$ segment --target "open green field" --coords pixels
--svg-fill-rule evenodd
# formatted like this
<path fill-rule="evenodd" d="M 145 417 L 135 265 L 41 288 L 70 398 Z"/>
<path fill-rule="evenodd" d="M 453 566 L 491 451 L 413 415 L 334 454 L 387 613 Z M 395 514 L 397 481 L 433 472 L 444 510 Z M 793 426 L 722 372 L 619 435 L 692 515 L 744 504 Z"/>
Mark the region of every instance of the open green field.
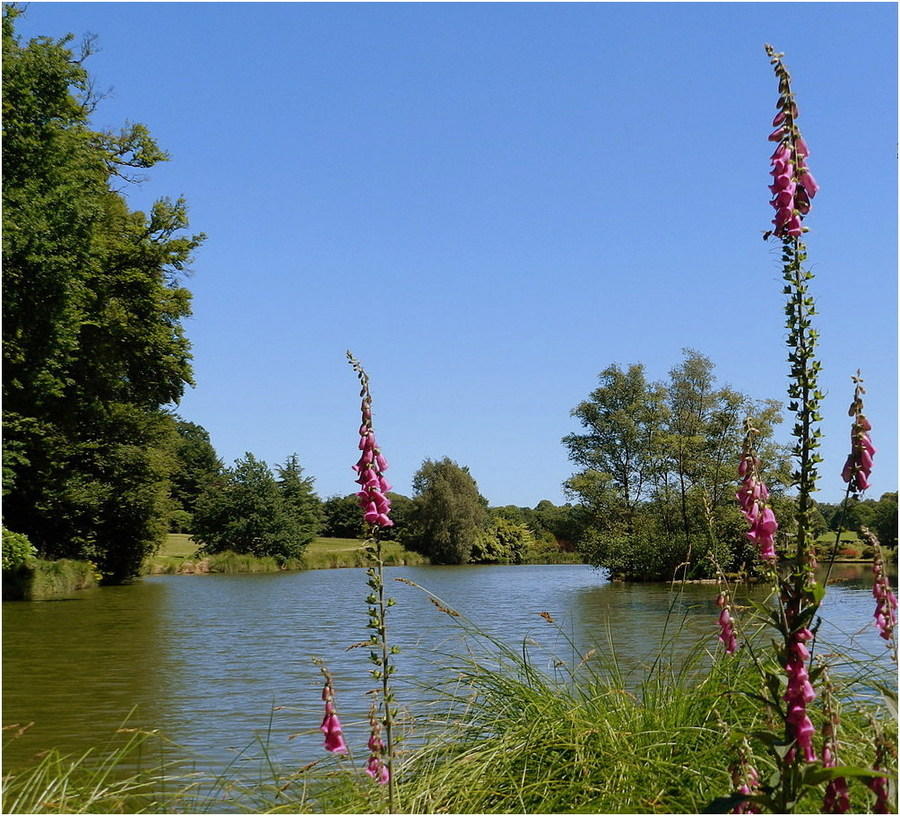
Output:
<path fill-rule="evenodd" d="M 169 534 L 158 552 L 148 560 L 146 571 L 150 573 L 180 573 L 250 571 L 265 571 L 278 568 L 270 559 L 254 559 L 242 556 L 229 558 L 222 556 L 202 557 L 197 554 L 197 545 L 189 534 L 174 534 Z M 354 539 L 318 537 L 308 546 L 299 568 L 314 569 L 368 566 L 362 540 Z M 429 560 L 418 554 L 407 550 L 396 542 L 387 541 L 382 543 L 382 551 L 385 563 L 389 565 L 425 565 Z"/>

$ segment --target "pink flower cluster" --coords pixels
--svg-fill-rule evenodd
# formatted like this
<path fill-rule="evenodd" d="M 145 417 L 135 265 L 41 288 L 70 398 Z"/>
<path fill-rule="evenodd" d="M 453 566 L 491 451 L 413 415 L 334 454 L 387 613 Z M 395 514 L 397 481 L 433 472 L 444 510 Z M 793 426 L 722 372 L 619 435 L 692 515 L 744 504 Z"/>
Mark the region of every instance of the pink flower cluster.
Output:
<path fill-rule="evenodd" d="M 737 790 L 740 794 L 752 795 L 758 786 L 759 782 L 758 772 L 754 768 L 749 767 L 746 772 L 747 781 L 739 786 Z M 751 802 L 744 802 L 733 811 L 736 813 L 757 814 L 761 811 L 758 806 Z"/>
<path fill-rule="evenodd" d="M 348 749 L 342 734 L 342 726 L 334 708 L 333 690 L 330 677 L 326 676 L 326 680 L 321 697 L 325 703 L 325 716 L 320 727 L 325 736 L 324 748 L 331 752 L 339 754 L 348 754 Z"/>
<path fill-rule="evenodd" d="M 830 768 L 837 767 L 838 763 L 836 754 L 838 746 L 837 733 L 839 722 L 839 716 L 834 697 L 834 689 L 826 673 L 822 675 L 825 681 L 824 690 L 824 703 L 825 717 L 822 728 L 823 741 L 822 750 L 822 768 Z M 830 780 L 826 786 L 823 799 L 823 812 L 828 813 L 848 813 L 850 808 L 849 793 L 846 778 L 842 777 L 837 777 Z"/>
<path fill-rule="evenodd" d="M 823 809 L 825 813 L 834 813 L 839 814 L 848 813 L 850 809 L 849 794 L 846 778 L 840 777 L 832 780 L 827 784 L 823 800 Z"/>
<path fill-rule="evenodd" d="M 805 761 L 810 762 L 815 761 L 815 753 L 812 742 L 814 728 L 807 714 L 807 706 L 816 696 L 805 664 L 810 655 L 805 643 L 813 638 L 812 632 L 805 627 L 791 634 L 787 663 L 784 668 L 788 678 L 787 688 L 783 698 L 787 705 L 787 721 L 797 745 L 803 752 Z"/>
<path fill-rule="evenodd" d="M 759 784 L 759 776 L 757 771 L 751 764 L 748 756 L 749 750 L 746 740 L 739 750 L 739 761 L 730 767 L 733 784 L 739 794 L 752 795 L 757 791 Z M 759 806 L 753 802 L 744 802 L 735 808 L 732 812 L 742 814 L 756 814 L 760 812 Z"/>
<path fill-rule="evenodd" d="M 718 621 L 720 631 L 718 638 L 725 646 L 725 653 L 729 655 L 736 651 L 738 644 L 733 621 L 730 614 L 727 593 L 721 591 L 716 599 L 716 603 L 721 609 Z"/>
<path fill-rule="evenodd" d="M 381 723 L 373 717 L 370 721 L 371 727 L 371 735 L 368 742 L 368 746 L 370 754 L 365 772 L 376 780 L 380 784 L 387 784 L 390 780 L 390 772 L 388 766 L 383 762 L 382 758 L 385 751 L 385 745 L 381 737 Z"/>
<path fill-rule="evenodd" d="M 773 232 L 778 237 L 797 237 L 803 233 L 802 218 L 810 211 L 811 201 L 820 188 L 806 165 L 809 150 L 795 123 L 798 112 L 788 85 L 784 90 L 778 101 L 779 111 L 773 121 L 774 130 L 768 139 L 779 143 L 771 157 L 773 182 L 769 188 L 773 196 L 771 203 L 776 212 L 773 222 L 775 228 Z"/>
<path fill-rule="evenodd" d="M 825 813 L 836 813 L 840 814 L 849 812 L 850 806 L 848 786 L 845 777 L 837 777 L 828 782 L 823 799 L 823 809 Z M 832 744 L 830 740 L 826 740 L 822 750 L 822 764 L 825 768 L 836 767 L 837 762 L 832 749 Z"/>
<path fill-rule="evenodd" d="M 873 778 L 867 782 L 869 788 L 875 793 L 876 799 L 873 809 L 873 813 L 885 814 L 890 813 L 888 782 L 886 776 L 882 776 Z"/>
<path fill-rule="evenodd" d="M 873 587 L 873 595 L 876 600 L 876 607 L 874 615 L 876 625 L 882 638 L 890 642 L 893 638 L 897 620 L 897 598 L 891 589 L 880 547 L 875 547 L 876 555 L 873 565 L 873 572 L 875 579 Z"/>
<path fill-rule="evenodd" d="M 370 400 L 367 393 L 362 401 L 362 423 L 359 430 L 361 457 L 353 469 L 360 477 L 355 481 L 362 487 L 356 495 L 364 512 L 365 523 L 382 527 L 392 527 L 393 523 L 389 516 L 391 505 L 390 501 L 385 494 L 392 489 L 382 473 L 389 467 L 378 446 L 372 427 L 372 418 Z"/>
<path fill-rule="evenodd" d="M 866 780 L 866 784 L 875 795 L 876 799 L 873 808 L 874 813 L 890 813 L 890 795 L 887 776 L 880 776 Z M 873 763 L 873 770 L 880 771 L 885 768 L 888 750 L 888 745 L 883 732 L 877 736 L 875 761 Z"/>
<path fill-rule="evenodd" d="M 775 564 L 776 554 L 774 546 L 774 537 L 778 524 L 771 506 L 768 504 L 769 494 L 765 484 L 759 479 L 758 472 L 760 461 L 749 451 L 744 452 L 737 472 L 744 479 L 736 496 L 743 514 L 751 527 L 746 533 L 747 538 L 758 545 L 760 554 L 763 560 L 770 564 Z"/>
<path fill-rule="evenodd" d="M 851 431 L 851 451 L 842 470 L 842 479 L 849 484 L 853 492 L 861 492 L 869 488 L 869 479 L 873 465 L 873 457 L 876 451 L 869 435 L 872 426 L 861 410 L 861 403 L 855 400 L 851 412 L 858 405 Z"/>

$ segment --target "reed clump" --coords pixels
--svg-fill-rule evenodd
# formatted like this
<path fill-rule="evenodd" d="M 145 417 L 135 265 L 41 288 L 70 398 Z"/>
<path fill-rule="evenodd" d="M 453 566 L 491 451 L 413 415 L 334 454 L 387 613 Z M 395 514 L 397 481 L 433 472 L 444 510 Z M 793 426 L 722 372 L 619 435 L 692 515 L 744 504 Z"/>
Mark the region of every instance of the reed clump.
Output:
<path fill-rule="evenodd" d="M 762 712 L 752 697 L 759 679 L 749 655 L 715 656 L 699 643 L 685 658 L 669 659 L 667 644 L 649 669 L 626 675 L 616 662 L 613 644 L 589 655 L 536 667 L 525 644 L 517 651 L 481 633 L 474 634 L 484 649 L 471 646 L 465 658 L 455 658 L 450 665 L 453 681 L 431 689 L 431 715 L 417 722 L 416 748 L 405 753 L 398 782 L 405 813 L 542 813 L 551 812 L 636 813 L 701 813 L 730 783 L 735 749 L 744 735 L 764 726 Z M 864 764 L 875 748 L 872 720 L 890 720 L 877 696 L 872 668 L 856 664 L 836 691 L 842 702 L 842 754 L 846 763 Z M 871 794 L 863 784 L 850 785 L 853 813 L 872 809 Z M 323 804 L 324 812 L 365 807 L 365 801 L 351 798 Z M 818 812 L 822 804 L 811 792 L 800 812 Z M 872 693 L 865 701 L 858 694 L 868 679 Z"/>
<path fill-rule="evenodd" d="M 11 569 L 3 571 L 3 600 L 45 600 L 70 596 L 78 591 L 95 588 L 98 584 L 98 576 L 94 567 L 90 562 L 65 559 L 54 561 L 31 559 L 25 564 L 18 565 Z"/>
<path fill-rule="evenodd" d="M 159 756 L 161 738 L 155 733 L 123 726 L 105 748 L 92 748 L 80 754 L 66 754 L 54 749 L 41 753 L 32 764 L 4 775 L 2 789 L 2 813 L 150 813 L 171 812 L 172 807 L 189 799 L 194 784 L 189 775 L 179 773 L 175 766 Z"/>

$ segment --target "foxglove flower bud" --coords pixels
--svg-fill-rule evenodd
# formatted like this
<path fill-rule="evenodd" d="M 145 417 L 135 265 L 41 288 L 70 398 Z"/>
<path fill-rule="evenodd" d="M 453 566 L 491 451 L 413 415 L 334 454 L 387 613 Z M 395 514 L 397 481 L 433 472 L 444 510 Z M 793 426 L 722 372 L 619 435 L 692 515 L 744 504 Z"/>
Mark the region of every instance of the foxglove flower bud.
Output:
<path fill-rule="evenodd" d="M 371 734 L 368 743 L 370 754 L 365 772 L 372 777 L 380 784 L 387 784 L 390 780 L 390 772 L 387 764 L 382 761 L 386 746 L 381 738 L 381 724 L 373 713 L 370 717 Z"/>
<path fill-rule="evenodd" d="M 325 672 L 325 683 L 322 694 L 322 698 L 325 703 L 325 715 L 320 728 L 325 736 L 324 748 L 331 752 L 339 754 L 348 754 L 348 749 L 342 734 L 342 726 L 335 710 L 331 677 Z"/>
<path fill-rule="evenodd" d="M 728 596 L 726 592 L 722 590 L 717 598 L 716 603 L 721 609 L 718 621 L 720 631 L 718 638 L 725 646 L 725 653 L 729 655 L 733 654 L 736 650 L 738 646 L 733 620 L 730 613 Z"/>
<path fill-rule="evenodd" d="M 764 483 L 760 480 L 758 470 L 760 464 L 752 449 L 752 436 L 753 429 L 748 425 L 744 443 L 744 451 L 737 472 L 744 478 L 736 496 L 743 514 L 751 526 L 746 534 L 747 538 L 758 546 L 761 558 L 770 565 L 775 563 L 777 557 L 774 545 L 774 536 L 778 526 L 774 512 L 768 503 L 769 493 Z"/>
<path fill-rule="evenodd" d="M 848 413 L 854 419 L 851 428 L 851 451 L 844 465 L 841 476 L 853 492 L 860 493 L 869 487 L 869 479 L 873 465 L 873 457 L 876 450 L 869 435 L 871 424 L 862 412 L 864 407 L 862 397 L 865 392 L 859 372 L 853 379 L 855 384 L 854 397 Z"/>

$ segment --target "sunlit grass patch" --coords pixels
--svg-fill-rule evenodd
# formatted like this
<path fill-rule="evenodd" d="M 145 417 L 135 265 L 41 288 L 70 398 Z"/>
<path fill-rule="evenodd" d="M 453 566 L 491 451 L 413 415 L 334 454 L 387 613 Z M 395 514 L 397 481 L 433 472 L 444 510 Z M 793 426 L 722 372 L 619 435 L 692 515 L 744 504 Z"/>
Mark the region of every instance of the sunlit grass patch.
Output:
<path fill-rule="evenodd" d="M 204 556 L 198 553 L 198 545 L 189 534 L 169 534 L 157 554 L 148 560 L 146 571 L 154 574 L 207 573 L 270 572 L 284 570 L 341 568 L 346 567 L 367 567 L 368 563 L 362 541 L 358 539 L 318 537 L 309 544 L 301 559 L 286 562 L 246 555 L 238 555 L 229 551 L 211 556 Z M 382 543 L 385 565 L 421 566 L 430 563 L 427 558 L 404 548 L 397 542 L 387 541 Z"/>

